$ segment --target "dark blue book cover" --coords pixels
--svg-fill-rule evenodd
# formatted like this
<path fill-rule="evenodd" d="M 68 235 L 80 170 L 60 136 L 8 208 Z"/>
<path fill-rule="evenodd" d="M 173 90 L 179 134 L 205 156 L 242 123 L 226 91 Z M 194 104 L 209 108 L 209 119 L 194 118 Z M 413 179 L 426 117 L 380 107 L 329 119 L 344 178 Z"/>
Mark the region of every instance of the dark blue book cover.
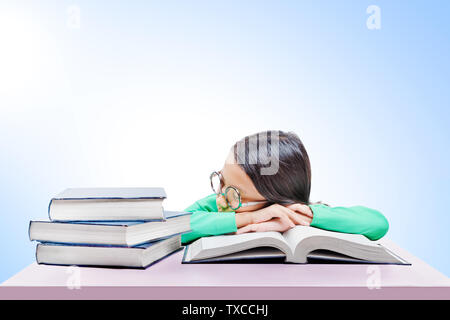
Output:
<path fill-rule="evenodd" d="M 166 222 L 158 220 L 152 221 L 125 221 L 119 220 L 121 221 L 30 221 L 28 230 L 28 234 L 31 241 L 36 240 L 45 243 L 57 243 L 69 245 L 86 245 L 85 243 L 79 242 L 73 243 L 72 241 L 68 242 L 58 242 L 53 239 L 44 241 L 43 239 L 32 239 L 31 234 L 31 225 L 34 223 L 57 224 L 76 225 L 106 226 L 119 227 L 126 228 L 141 224 L 154 223 L 152 222 L 162 223 Z M 165 211 L 166 219 L 165 221 L 169 221 L 178 217 L 188 216 L 192 214 L 191 212 L 177 211 Z M 161 236 L 150 240 L 144 241 L 150 243 L 171 237 L 175 235 L 186 233 L 192 231 L 189 229 L 181 232 L 177 232 L 166 236 Z M 138 243 L 134 245 L 129 245 L 132 247 L 139 245 Z M 99 244 L 100 246 L 104 246 L 104 244 Z M 125 246 L 130 246 L 128 245 L 122 245 Z"/>

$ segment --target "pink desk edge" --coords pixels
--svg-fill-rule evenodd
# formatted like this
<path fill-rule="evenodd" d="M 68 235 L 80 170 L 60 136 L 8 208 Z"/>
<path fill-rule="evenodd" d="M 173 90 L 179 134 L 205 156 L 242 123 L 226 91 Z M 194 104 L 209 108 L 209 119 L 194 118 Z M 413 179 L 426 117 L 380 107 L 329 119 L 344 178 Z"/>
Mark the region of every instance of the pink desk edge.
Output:
<path fill-rule="evenodd" d="M 336 265 L 254 264 L 181 264 L 183 251 L 178 252 L 144 270 L 97 268 L 79 268 L 75 271 L 69 267 L 32 264 L 0 285 L 0 299 L 218 299 L 222 300 L 235 299 L 450 299 L 450 279 L 408 252 L 399 247 L 387 239 L 382 239 L 382 243 L 403 258 L 410 262 L 413 266 L 385 265 Z M 73 288 L 75 272 L 79 272 L 79 289 Z"/>

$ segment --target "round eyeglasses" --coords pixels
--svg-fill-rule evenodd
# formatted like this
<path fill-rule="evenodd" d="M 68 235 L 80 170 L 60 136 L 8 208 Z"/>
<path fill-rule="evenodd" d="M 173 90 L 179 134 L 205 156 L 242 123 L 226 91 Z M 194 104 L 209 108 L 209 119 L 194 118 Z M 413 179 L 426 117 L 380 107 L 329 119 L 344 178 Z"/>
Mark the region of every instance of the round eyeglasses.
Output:
<path fill-rule="evenodd" d="M 219 172 L 214 171 L 210 176 L 211 187 L 214 193 L 218 195 L 223 195 L 228 205 L 232 210 L 236 210 L 240 208 L 254 205 L 267 202 L 268 201 L 258 201 L 248 202 L 242 203 L 241 198 L 240 192 L 236 187 L 230 186 L 226 187 L 223 193 L 222 192 L 224 186 L 222 174 Z"/>

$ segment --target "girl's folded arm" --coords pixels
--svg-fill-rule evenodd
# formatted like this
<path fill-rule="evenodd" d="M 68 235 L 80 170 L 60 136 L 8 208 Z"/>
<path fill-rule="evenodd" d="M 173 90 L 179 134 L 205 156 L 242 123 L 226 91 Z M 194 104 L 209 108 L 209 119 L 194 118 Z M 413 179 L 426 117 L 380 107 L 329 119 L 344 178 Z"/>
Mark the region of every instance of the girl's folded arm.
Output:
<path fill-rule="evenodd" d="M 361 234 L 372 240 L 377 240 L 384 236 L 387 232 L 389 227 L 389 223 L 382 213 L 376 210 L 362 206 L 342 207 L 330 207 L 323 204 L 318 204 L 316 205 L 309 205 L 313 212 L 313 219 L 311 223 L 311 226 L 332 231 L 357 234 Z"/>
<path fill-rule="evenodd" d="M 215 200 L 216 199 L 214 194 L 213 194 L 199 200 L 184 210 L 188 212 L 193 212 L 190 220 L 191 232 L 182 234 L 181 238 L 181 242 L 185 244 L 204 236 L 219 235 L 238 231 L 237 230 L 235 212 L 218 212 Z"/>
<path fill-rule="evenodd" d="M 191 216 L 190 223 L 192 232 L 183 234 L 181 238 L 182 243 L 186 243 L 192 241 L 196 239 L 204 236 L 219 235 L 238 231 L 237 230 L 235 216 L 235 212 L 218 212 L 196 211 Z"/>
<path fill-rule="evenodd" d="M 344 207 L 331 207 L 321 204 L 316 205 L 309 205 L 313 212 L 313 218 L 311 226 L 327 230 L 348 233 L 361 234 L 372 240 L 377 240 L 384 236 L 388 230 L 389 224 L 386 218 L 379 211 L 362 206 Z M 204 236 L 219 235 L 237 231 L 236 216 L 234 212 L 218 212 L 215 200 L 215 195 L 213 194 L 199 200 L 184 210 L 189 212 L 193 212 L 190 223 L 192 231 L 182 235 L 181 240 L 183 244 L 190 242 Z"/>

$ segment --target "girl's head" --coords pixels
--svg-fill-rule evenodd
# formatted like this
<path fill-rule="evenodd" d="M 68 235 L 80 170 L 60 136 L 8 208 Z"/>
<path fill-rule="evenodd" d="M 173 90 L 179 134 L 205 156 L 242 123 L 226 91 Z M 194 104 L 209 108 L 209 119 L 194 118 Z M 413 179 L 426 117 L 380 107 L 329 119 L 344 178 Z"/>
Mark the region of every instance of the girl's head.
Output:
<path fill-rule="evenodd" d="M 308 155 L 303 144 L 297 135 L 291 132 L 286 133 L 282 131 L 264 131 L 246 137 L 236 142 L 231 149 L 224 166 L 221 171 L 222 179 L 221 187 L 223 193 L 227 187 L 232 186 L 239 190 L 242 203 L 264 201 L 257 204 L 241 207 L 234 211 L 239 212 L 251 211 L 262 208 L 268 204 L 277 203 L 281 204 L 298 203 L 309 204 L 309 200 L 311 185 L 311 169 Z M 218 197 L 217 202 L 219 208 L 227 207 L 223 197 Z"/>

